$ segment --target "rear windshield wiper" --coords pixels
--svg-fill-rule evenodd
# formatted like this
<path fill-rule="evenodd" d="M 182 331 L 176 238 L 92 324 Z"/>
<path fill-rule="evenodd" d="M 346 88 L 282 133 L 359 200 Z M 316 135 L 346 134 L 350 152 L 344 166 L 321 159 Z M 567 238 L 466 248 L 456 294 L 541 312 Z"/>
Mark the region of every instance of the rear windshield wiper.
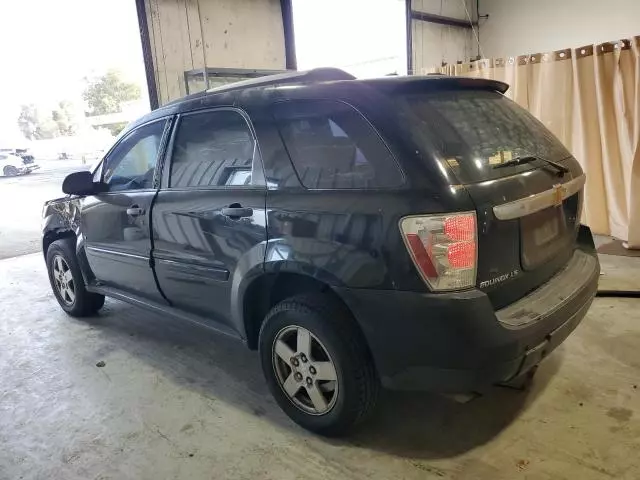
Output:
<path fill-rule="evenodd" d="M 540 160 L 555 168 L 563 174 L 571 171 L 568 168 L 556 162 L 544 158 L 528 155 L 530 156 L 522 156 L 513 158 L 500 164 L 493 167 L 494 169 L 517 165 L 531 162 L 536 160 Z"/>

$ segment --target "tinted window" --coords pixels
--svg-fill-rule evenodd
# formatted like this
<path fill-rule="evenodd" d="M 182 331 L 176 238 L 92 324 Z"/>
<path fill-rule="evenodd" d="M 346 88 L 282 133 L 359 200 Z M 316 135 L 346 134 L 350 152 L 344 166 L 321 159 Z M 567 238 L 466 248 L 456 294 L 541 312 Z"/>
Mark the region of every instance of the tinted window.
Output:
<path fill-rule="evenodd" d="M 365 119 L 351 107 L 338 101 L 323 100 L 319 101 L 295 101 L 278 104 L 273 108 L 281 134 L 298 176 L 305 187 L 312 189 L 335 189 L 393 187 L 402 185 L 403 179 L 394 159 L 385 144 Z"/>
<path fill-rule="evenodd" d="M 166 122 L 165 120 L 141 126 L 123 139 L 109 155 L 105 162 L 103 181 L 109 185 L 109 191 L 144 189 L 153 187 L 153 179 L 159 150 Z"/>
<path fill-rule="evenodd" d="M 257 149 L 253 136 L 244 117 L 237 112 L 229 110 L 219 110 L 188 115 L 182 118 L 178 127 L 171 165 L 170 187 L 176 188 L 210 186 L 252 185 L 254 158 Z"/>
<path fill-rule="evenodd" d="M 401 94 L 396 97 L 397 103 L 413 113 L 413 120 L 418 138 L 422 138 L 428 148 L 434 148 L 445 160 L 462 183 L 489 180 L 540 167 L 544 163 L 537 161 L 526 164 L 496 168 L 501 164 L 517 157 L 534 156 L 556 161 L 566 159 L 570 154 L 557 138 L 540 122 L 528 112 L 501 94 L 489 91 L 441 91 L 433 93 Z"/>

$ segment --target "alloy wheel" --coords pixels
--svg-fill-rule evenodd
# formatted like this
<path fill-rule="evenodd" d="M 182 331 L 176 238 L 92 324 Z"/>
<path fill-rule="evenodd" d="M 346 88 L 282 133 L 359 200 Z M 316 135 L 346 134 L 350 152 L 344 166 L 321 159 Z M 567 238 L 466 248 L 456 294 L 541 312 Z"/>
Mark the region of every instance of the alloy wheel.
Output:
<path fill-rule="evenodd" d="M 59 296 L 64 303 L 69 306 L 73 305 L 75 301 L 75 285 L 70 267 L 64 258 L 60 255 L 56 255 L 53 260 L 53 269 L 52 276 Z"/>
<path fill-rule="evenodd" d="M 308 330 L 299 326 L 288 326 L 279 331 L 273 343 L 272 360 L 278 383 L 284 392 L 294 405 L 306 413 L 313 415 L 322 415 L 327 413 L 332 409 L 336 402 L 338 394 L 338 380 L 335 365 L 327 350 L 319 339 Z"/>

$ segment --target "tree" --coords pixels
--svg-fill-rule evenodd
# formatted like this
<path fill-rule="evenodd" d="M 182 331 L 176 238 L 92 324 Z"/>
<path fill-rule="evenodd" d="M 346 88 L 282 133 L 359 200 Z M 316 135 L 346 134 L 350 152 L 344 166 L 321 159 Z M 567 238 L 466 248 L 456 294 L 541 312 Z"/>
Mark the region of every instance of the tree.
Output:
<path fill-rule="evenodd" d="M 32 104 L 28 105 L 21 105 L 21 111 L 18 118 L 18 126 L 25 138 L 30 139 L 28 140 L 34 139 L 38 124 L 38 115 L 37 108 Z"/>
<path fill-rule="evenodd" d="M 60 131 L 58 125 L 53 119 L 51 115 L 45 115 L 33 104 L 22 105 L 20 114 L 18 118 L 18 126 L 25 137 L 30 140 L 35 139 L 49 139 L 60 135 Z"/>
<path fill-rule="evenodd" d="M 61 135 L 60 134 L 57 123 L 52 119 L 52 117 L 47 115 L 40 118 L 35 134 L 35 139 L 49 139 L 54 138 Z"/>
<path fill-rule="evenodd" d="M 53 110 L 51 114 L 52 119 L 57 125 L 58 131 L 60 135 L 65 136 L 72 135 L 76 132 L 77 128 L 73 106 L 70 101 L 61 101 L 58 105 L 58 109 Z"/>
<path fill-rule="evenodd" d="M 139 99 L 141 95 L 141 91 L 139 86 L 133 83 L 129 83 L 122 80 L 117 70 L 110 70 L 104 75 L 88 81 L 88 85 L 83 94 L 83 98 L 88 104 L 91 115 L 98 115 L 121 112 L 121 103 L 133 100 Z"/>
<path fill-rule="evenodd" d="M 126 121 L 121 123 L 117 123 L 108 125 L 104 128 L 107 128 L 110 132 L 112 136 L 117 136 L 127 125 Z"/>

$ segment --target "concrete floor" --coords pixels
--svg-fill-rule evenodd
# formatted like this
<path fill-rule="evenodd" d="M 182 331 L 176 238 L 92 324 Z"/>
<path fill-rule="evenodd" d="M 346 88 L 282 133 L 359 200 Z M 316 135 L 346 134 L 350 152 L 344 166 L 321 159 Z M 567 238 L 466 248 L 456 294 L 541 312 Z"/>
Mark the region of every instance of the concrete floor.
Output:
<path fill-rule="evenodd" d="M 0 177 L 0 203 L 3 207 L 0 214 L 0 259 L 41 251 L 41 223 L 42 207 L 45 201 L 63 196 L 61 188 L 62 181 L 69 173 L 89 168 L 89 165 L 84 165 L 78 160 L 59 160 L 37 161 L 41 168 L 28 175 L 13 177 Z M 17 204 L 20 208 L 8 208 Z"/>
<path fill-rule="evenodd" d="M 36 254 L 0 260 L 0 479 L 279 479 L 516 479 L 640 479 L 640 302 L 634 299 L 597 299 L 584 323 L 540 368 L 531 391 L 524 393 L 498 389 L 463 406 L 432 394 L 385 394 L 373 420 L 350 439 L 328 440 L 308 434 L 288 420 L 270 398 L 260 372 L 257 355 L 228 340 L 194 327 L 171 321 L 112 300 L 98 317 L 82 321 L 67 317 L 58 307 L 49 288 L 41 255 Z"/>
<path fill-rule="evenodd" d="M 614 290 L 636 292 L 640 292 L 640 257 L 631 257 L 612 255 L 599 255 L 601 266 L 601 274 L 599 284 L 599 290 L 609 291 Z"/>

